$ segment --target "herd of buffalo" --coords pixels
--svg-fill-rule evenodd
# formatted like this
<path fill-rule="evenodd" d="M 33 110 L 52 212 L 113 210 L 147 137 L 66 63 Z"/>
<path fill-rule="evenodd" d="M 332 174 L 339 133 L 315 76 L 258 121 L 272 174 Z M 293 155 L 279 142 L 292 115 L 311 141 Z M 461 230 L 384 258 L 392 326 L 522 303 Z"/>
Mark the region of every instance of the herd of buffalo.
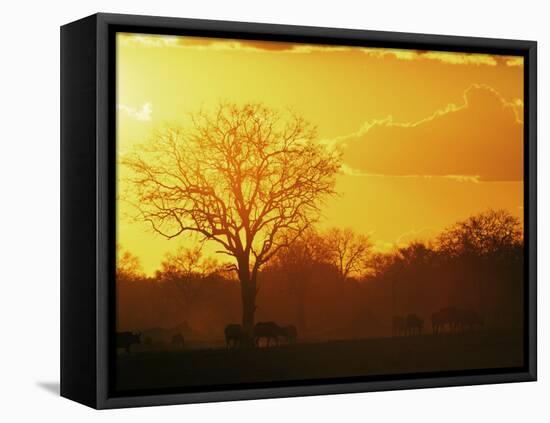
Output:
<path fill-rule="evenodd" d="M 441 309 L 431 315 L 432 333 L 437 334 L 444 332 L 457 332 L 472 331 L 484 327 L 484 320 L 477 312 L 471 309 L 461 309 L 456 307 L 450 306 Z M 424 322 L 418 315 L 412 313 L 405 316 L 396 316 L 393 318 L 392 331 L 393 336 L 405 336 L 418 335 L 422 334 Z"/>
<path fill-rule="evenodd" d="M 252 337 L 247 336 L 246 332 L 240 324 L 230 324 L 225 327 L 224 332 L 226 347 L 230 349 L 252 344 L 256 347 L 269 347 L 273 345 L 279 345 L 283 342 L 289 344 L 294 343 L 298 335 L 296 327 L 293 325 L 281 326 L 271 321 L 267 322 L 258 322 L 254 327 Z M 151 338 L 147 335 L 142 341 L 142 332 L 117 332 L 117 336 L 116 340 L 117 348 L 125 351 L 130 354 L 132 344 L 140 344 L 151 345 Z M 172 334 L 170 345 L 174 348 L 183 348 L 185 344 L 184 336 L 180 333 Z"/>
<path fill-rule="evenodd" d="M 225 346 L 229 349 L 239 348 L 245 346 L 264 347 L 277 346 L 282 343 L 291 344 L 295 343 L 298 336 L 298 331 L 294 325 L 281 326 L 272 321 L 256 323 L 253 329 L 252 337 L 248 335 L 241 324 L 228 324 L 224 330 Z M 431 315 L 432 333 L 436 335 L 445 332 L 458 332 L 471 331 L 482 328 L 484 324 L 483 318 L 475 311 L 471 309 L 462 309 L 451 306 L 440 309 Z M 424 320 L 414 313 L 403 316 L 394 316 L 392 324 L 392 336 L 408 336 L 421 335 L 424 327 Z M 142 344 L 141 332 L 130 332 L 117 332 L 117 349 L 123 349 L 129 354 L 132 344 Z M 171 345 L 176 348 L 183 348 L 185 344 L 184 336 L 180 333 L 175 333 L 171 339 Z M 149 344 L 150 339 L 146 338 L 143 343 Z"/>
<path fill-rule="evenodd" d="M 268 322 L 259 322 L 254 326 L 252 339 L 255 347 L 260 347 L 263 342 L 264 347 L 269 347 L 271 345 L 279 345 L 282 341 L 290 344 L 295 342 L 298 335 L 296 327 L 294 325 L 280 326 L 274 322 L 270 321 Z M 243 346 L 248 339 L 250 339 L 243 328 L 240 324 L 230 324 L 225 327 L 224 332 L 226 344 L 227 348 L 234 348 Z"/>
<path fill-rule="evenodd" d="M 140 344 L 151 345 L 152 341 L 150 337 L 146 337 L 142 341 L 142 332 L 131 332 L 127 331 L 125 332 L 117 332 L 116 337 L 117 350 L 122 349 L 129 353 L 130 353 L 130 349 L 133 344 Z M 185 342 L 183 335 L 179 333 L 172 335 L 171 341 L 171 345 L 176 348 L 184 348 Z"/>

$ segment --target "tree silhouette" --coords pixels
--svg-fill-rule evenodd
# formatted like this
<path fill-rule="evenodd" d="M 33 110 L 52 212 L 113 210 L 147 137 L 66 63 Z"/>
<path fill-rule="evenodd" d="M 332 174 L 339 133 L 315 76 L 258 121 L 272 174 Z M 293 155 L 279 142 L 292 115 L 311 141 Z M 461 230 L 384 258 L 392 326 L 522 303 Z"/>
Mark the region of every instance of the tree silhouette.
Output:
<path fill-rule="evenodd" d="M 155 279 L 159 282 L 170 286 L 174 290 L 164 289 L 168 297 L 176 297 L 169 301 L 178 301 L 181 308 L 189 308 L 199 295 L 201 290 L 200 283 L 212 276 L 218 275 L 223 272 L 221 267 L 214 258 L 208 257 L 203 257 L 201 246 L 197 246 L 190 248 L 179 246 L 174 253 L 166 253 L 159 269 L 155 274 Z"/>
<path fill-rule="evenodd" d="M 508 211 L 502 210 L 488 210 L 488 211 L 471 216 L 465 220 L 458 222 L 441 233 L 437 239 L 438 248 L 440 252 L 449 256 L 472 255 L 481 257 L 496 253 L 502 254 L 515 249 L 522 241 L 521 225 L 519 219 L 511 215 Z"/>
<path fill-rule="evenodd" d="M 478 302 L 480 311 L 483 316 L 486 312 L 487 302 L 487 288 L 488 278 L 482 275 L 487 274 L 493 274 L 498 262 L 505 262 L 512 263 L 523 258 L 523 240 L 520 220 L 505 210 L 491 210 L 477 214 L 457 223 L 443 231 L 437 239 L 436 245 L 440 256 L 446 260 L 457 259 L 461 261 L 462 267 L 474 269 L 477 276 Z M 500 278 L 502 280 L 506 280 L 505 276 Z M 500 291 L 505 291 L 502 286 Z"/>
<path fill-rule="evenodd" d="M 167 253 L 161 263 L 161 268 L 157 272 L 157 278 L 162 279 L 188 279 L 192 277 L 206 277 L 219 271 L 221 267 L 215 259 L 207 257 L 203 257 L 201 246 L 196 246 L 192 248 L 188 248 L 181 246 L 173 253 Z"/>
<path fill-rule="evenodd" d="M 372 244 L 367 236 L 358 234 L 349 229 L 332 228 L 326 233 L 325 238 L 330 256 L 335 266 L 337 267 L 342 279 L 345 280 L 353 273 L 361 273 L 365 268 L 367 264 L 366 262 L 372 248 Z"/>
<path fill-rule="evenodd" d="M 116 250 L 117 257 L 116 262 L 116 273 L 118 279 L 124 279 L 130 281 L 140 279 L 144 276 L 141 264 L 138 257 L 134 255 L 128 251 L 124 251 L 120 245 L 117 245 Z"/>
<path fill-rule="evenodd" d="M 280 250 L 273 258 L 270 264 L 273 269 L 285 279 L 288 284 L 290 294 L 296 299 L 296 320 L 302 338 L 307 334 L 307 323 L 305 306 L 314 267 L 322 263 L 326 263 L 329 253 L 326 242 L 315 230 L 310 228 L 305 232 L 287 248 Z"/>
<path fill-rule="evenodd" d="M 188 233 L 195 234 L 202 240 L 216 243 L 221 247 L 218 252 L 232 257 L 232 267 L 237 273 L 240 281 L 243 312 L 242 324 L 249 335 L 253 327 L 256 304 L 258 270 L 281 249 L 291 244 L 317 219 L 323 199 L 334 193 L 335 176 L 340 166 L 340 155 L 315 142 L 315 129 L 299 116 L 290 113 L 284 116 L 261 104 L 221 104 L 214 113 L 200 112 L 192 116 L 191 128 L 170 127 L 160 132 L 146 145 L 124 158 L 123 163 L 134 173 L 131 177 L 137 200 L 138 218 L 148 222 L 155 232 L 169 239 Z"/>

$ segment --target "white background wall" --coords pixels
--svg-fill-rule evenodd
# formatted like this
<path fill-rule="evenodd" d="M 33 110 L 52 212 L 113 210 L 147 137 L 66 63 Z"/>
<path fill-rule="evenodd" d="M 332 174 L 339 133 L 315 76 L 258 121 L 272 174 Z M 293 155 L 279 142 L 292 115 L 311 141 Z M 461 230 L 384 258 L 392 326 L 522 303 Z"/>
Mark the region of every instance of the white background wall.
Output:
<path fill-rule="evenodd" d="M 2 3 L 0 88 L 0 241 L 2 270 L 0 274 L 0 418 L 4 421 L 121 421 L 221 421 L 270 422 L 307 420 L 311 422 L 362 421 L 480 422 L 484 421 L 513 422 L 527 418 L 531 421 L 549 421 L 549 370 L 545 356 L 549 352 L 547 331 L 550 315 L 546 284 L 550 276 L 550 237 L 548 184 L 550 180 L 549 113 L 550 37 L 548 13 L 545 1 L 417 0 L 371 2 L 346 0 L 307 3 L 296 0 L 256 1 L 233 0 L 229 1 L 107 0 L 62 2 L 17 0 Z M 290 24 L 525 39 L 539 41 L 539 316 L 539 382 L 531 383 L 468 387 L 195 405 L 162 407 L 96 412 L 57 396 L 59 374 L 59 26 L 97 11 Z"/>

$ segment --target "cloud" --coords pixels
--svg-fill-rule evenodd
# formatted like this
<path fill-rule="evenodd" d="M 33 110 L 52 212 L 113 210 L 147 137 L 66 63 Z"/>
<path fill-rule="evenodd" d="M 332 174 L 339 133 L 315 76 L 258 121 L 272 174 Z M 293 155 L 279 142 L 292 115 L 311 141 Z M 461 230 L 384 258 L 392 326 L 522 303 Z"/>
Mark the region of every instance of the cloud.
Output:
<path fill-rule="evenodd" d="M 181 37 L 177 36 L 160 35 L 138 34 L 120 33 L 118 36 L 121 44 L 126 45 L 140 45 L 150 47 L 172 47 L 177 46 Z"/>
<path fill-rule="evenodd" d="M 249 51 L 278 50 L 286 50 L 288 47 L 287 43 L 273 43 L 258 41 L 247 41 L 231 39 L 200 37 L 172 36 L 165 35 L 120 33 L 119 41 L 122 45 L 132 47 L 163 48 L 180 48 L 201 51 L 201 50 L 216 51 L 236 51 L 234 50 Z M 283 44 L 277 49 L 278 44 Z"/>
<path fill-rule="evenodd" d="M 507 66 L 516 66 L 523 67 L 524 63 L 524 61 L 523 57 L 514 56 L 510 56 L 505 58 L 505 62 Z"/>
<path fill-rule="evenodd" d="M 523 66 L 523 57 L 503 56 L 485 54 L 437 51 L 424 51 L 408 49 L 397 49 L 375 48 L 351 46 L 292 43 L 276 41 L 246 40 L 200 37 L 174 36 L 164 35 L 119 33 L 121 43 L 128 46 L 137 45 L 149 47 L 162 47 L 183 48 L 197 50 L 239 51 L 305 54 L 320 52 L 360 52 L 372 58 L 379 58 L 392 57 L 399 60 L 417 60 L 434 61 L 454 65 L 477 65 L 496 66 L 502 63 L 508 66 Z"/>
<path fill-rule="evenodd" d="M 433 227 L 425 227 L 418 229 L 412 229 L 398 236 L 395 242 L 396 246 L 405 246 L 412 242 L 417 241 L 421 241 L 429 239 L 434 237 L 438 232 L 437 228 Z"/>
<path fill-rule="evenodd" d="M 375 57 L 382 57 L 391 56 L 399 60 L 427 60 L 436 61 L 447 64 L 460 65 L 481 65 L 496 66 L 499 62 L 497 56 L 486 54 L 435 51 L 424 51 L 401 49 L 388 49 L 362 48 L 360 50 L 367 55 Z"/>
<path fill-rule="evenodd" d="M 464 53 L 442 52 L 438 52 L 432 51 L 419 54 L 421 58 L 435 60 L 445 63 L 450 64 L 463 64 L 484 65 L 495 66 L 498 64 L 496 59 L 494 56 L 486 54 L 472 54 Z"/>
<path fill-rule="evenodd" d="M 374 241 L 374 249 L 378 252 L 384 252 L 395 251 L 396 249 L 405 247 L 414 242 L 428 242 L 438 234 L 439 230 L 435 227 L 423 227 L 419 229 L 411 229 L 399 235 L 392 241 L 381 239 Z M 372 239 L 374 233 L 370 235 Z"/>
<path fill-rule="evenodd" d="M 150 102 L 145 102 L 139 109 L 123 104 L 117 104 L 117 108 L 123 112 L 130 117 L 139 121 L 150 121 L 152 118 L 152 106 Z"/>
<path fill-rule="evenodd" d="M 383 178 L 415 178 L 430 179 L 439 178 L 451 180 L 457 182 L 480 183 L 480 175 L 458 175 L 448 174 L 437 175 L 415 174 L 391 174 L 371 173 L 353 168 L 343 162 L 339 171 L 344 175 L 351 176 L 355 176 Z"/>
<path fill-rule="evenodd" d="M 350 175 L 365 175 L 443 177 L 465 182 L 494 181 L 514 181 L 523 179 L 523 126 L 518 109 L 523 107 L 520 101 L 507 102 L 492 88 L 482 85 L 473 85 L 465 91 L 463 105 L 450 105 L 426 118 L 416 122 L 401 123 L 395 122 L 391 116 L 367 123 L 356 133 L 333 140 L 334 144 L 342 148 L 344 161 L 343 172 Z"/>

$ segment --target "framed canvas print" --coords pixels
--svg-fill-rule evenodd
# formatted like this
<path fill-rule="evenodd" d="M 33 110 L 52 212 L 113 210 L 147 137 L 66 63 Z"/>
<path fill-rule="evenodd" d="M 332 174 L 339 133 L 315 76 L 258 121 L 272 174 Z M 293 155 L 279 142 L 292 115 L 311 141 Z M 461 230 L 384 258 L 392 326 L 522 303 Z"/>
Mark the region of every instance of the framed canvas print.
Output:
<path fill-rule="evenodd" d="M 536 380 L 536 42 L 105 14 L 97 14 L 61 27 L 61 394 L 94 408 L 105 408 Z"/>

